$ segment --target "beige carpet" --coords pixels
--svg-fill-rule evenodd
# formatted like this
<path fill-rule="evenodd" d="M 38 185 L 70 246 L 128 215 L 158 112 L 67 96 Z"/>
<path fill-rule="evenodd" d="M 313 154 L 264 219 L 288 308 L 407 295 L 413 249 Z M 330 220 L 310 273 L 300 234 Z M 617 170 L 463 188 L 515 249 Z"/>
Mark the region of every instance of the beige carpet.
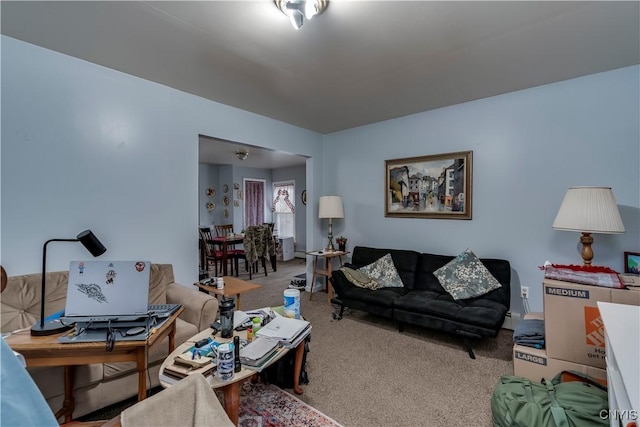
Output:
<path fill-rule="evenodd" d="M 491 426 L 490 396 L 500 376 L 512 373 L 511 348 L 512 331 L 503 330 L 497 338 L 479 341 L 474 346 L 476 360 L 470 359 L 461 340 L 454 336 L 416 327 L 406 327 L 404 333 L 398 333 L 396 323 L 355 311 L 347 313 L 341 321 L 332 320 L 333 307 L 327 304 L 327 295 L 323 292 L 316 292 L 310 302 L 308 292 L 302 292 L 301 314 L 313 324 L 307 367 L 310 383 L 303 386 L 302 400 L 345 426 Z M 282 293 L 294 276 L 305 271 L 304 261 L 298 259 L 278 264 L 278 270 L 275 274 L 269 269 L 267 278 L 262 274 L 254 275 L 252 281 L 264 285 L 261 289 L 242 295 L 243 308 L 248 309 L 282 304 Z"/>

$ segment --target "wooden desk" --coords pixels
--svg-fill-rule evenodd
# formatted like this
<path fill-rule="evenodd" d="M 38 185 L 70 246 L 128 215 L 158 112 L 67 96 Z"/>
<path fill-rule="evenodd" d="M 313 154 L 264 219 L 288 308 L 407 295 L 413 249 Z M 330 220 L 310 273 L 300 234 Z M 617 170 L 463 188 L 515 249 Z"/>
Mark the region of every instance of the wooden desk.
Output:
<path fill-rule="evenodd" d="M 203 292 L 210 294 L 214 294 L 222 296 L 229 296 L 236 295 L 237 302 L 236 303 L 236 309 L 241 311 L 240 298 L 240 294 L 253 290 L 258 289 L 262 286 L 260 285 L 229 276 L 223 276 L 224 284 L 225 284 L 223 289 L 219 289 L 215 286 L 209 285 L 204 285 L 198 282 L 194 284 Z"/>
<path fill-rule="evenodd" d="M 228 271 L 227 266 L 228 250 L 228 246 L 238 244 L 242 244 L 244 240 L 244 236 L 237 234 L 232 237 L 214 237 L 213 240 L 216 244 L 220 244 L 222 248 L 222 275 L 227 277 Z"/>
<path fill-rule="evenodd" d="M 314 256 L 314 266 L 313 273 L 309 295 L 311 300 L 313 293 L 313 288 L 315 284 L 315 279 L 317 275 L 325 277 L 328 302 L 329 305 L 333 296 L 333 288 L 329 280 L 332 273 L 332 265 L 333 259 L 337 257 L 341 267 L 342 265 L 342 256 L 347 254 L 350 252 L 340 251 L 329 252 L 322 250 L 307 252 L 305 254 Z M 323 270 L 318 264 L 319 258 L 325 258 L 325 265 Z"/>
<path fill-rule="evenodd" d="M 153 347 L 162 342 L 165 337 L 169 336 L 169 354 L 175 349 L 175 322 L 178 316 L 185 309 L 181 307 L 146 340 L 142 341 L 116 341 L 112 351 L 106 351 L 105 342 L 61 343 L 58 340 L 64 333 L 47 336 L 31 336 L 29 330 L 9 336 L 5 339 L 8 345 L 15 351 L 23 355 L 26 361 L 27 367 L 50 366 L 64 366 L 64 388 L 65 396 L 63 407 L 55 413 L 56 418 L 65 417 L 65 423 L 71 422 L 75 404 L 73 393 L 74 374 L 75 366 L 96 363 L 108 363 L 132 361 L 136 363 L 138 374 L 138 402 L 146 398 L 146 382 L 148 362 L 147 356 Z"/>

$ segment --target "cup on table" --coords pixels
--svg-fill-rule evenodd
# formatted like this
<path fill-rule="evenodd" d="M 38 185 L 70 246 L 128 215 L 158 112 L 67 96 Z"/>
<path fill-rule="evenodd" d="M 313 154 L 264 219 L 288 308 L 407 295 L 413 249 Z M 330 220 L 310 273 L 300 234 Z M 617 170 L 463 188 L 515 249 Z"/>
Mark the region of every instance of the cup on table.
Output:
<path fill-rule="evenodd" d="M 220 277 L 216 278 L 216 283 L 217 289 L 223 289 L 224 287 L 224 281 L 223 277 Z"/>

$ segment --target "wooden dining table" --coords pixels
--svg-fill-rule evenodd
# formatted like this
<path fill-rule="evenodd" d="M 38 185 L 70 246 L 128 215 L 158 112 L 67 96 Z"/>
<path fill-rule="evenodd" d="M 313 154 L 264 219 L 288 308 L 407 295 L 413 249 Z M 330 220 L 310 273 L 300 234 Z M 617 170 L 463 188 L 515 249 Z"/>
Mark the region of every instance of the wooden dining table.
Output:
<path fill-rule="evenodd" d="M 227 236 L 218 236 L 213 238 L 214 243 L 220 245 L 222 249 L 222 276 L 228 276 L 228 272 L 227 263 L 229 246 L 232 246 L 236 244 L 242 244 L 244 240 L 244 236 L 239 234 Z"/>

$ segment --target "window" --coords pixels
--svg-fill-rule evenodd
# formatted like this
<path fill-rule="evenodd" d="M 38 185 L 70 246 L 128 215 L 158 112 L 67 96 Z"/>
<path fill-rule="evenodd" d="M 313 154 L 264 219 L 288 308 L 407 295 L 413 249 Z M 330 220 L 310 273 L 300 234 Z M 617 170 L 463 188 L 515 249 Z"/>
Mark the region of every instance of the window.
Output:
<path fill-rule="evenodd" d="M 273 183 L 273 200 L 272 205 L 273 219 L 275 226 L 274 228 L 279 236 L 294 237 L 295 242 L 295 183 L 291 181 L 279 182 Z"/>

